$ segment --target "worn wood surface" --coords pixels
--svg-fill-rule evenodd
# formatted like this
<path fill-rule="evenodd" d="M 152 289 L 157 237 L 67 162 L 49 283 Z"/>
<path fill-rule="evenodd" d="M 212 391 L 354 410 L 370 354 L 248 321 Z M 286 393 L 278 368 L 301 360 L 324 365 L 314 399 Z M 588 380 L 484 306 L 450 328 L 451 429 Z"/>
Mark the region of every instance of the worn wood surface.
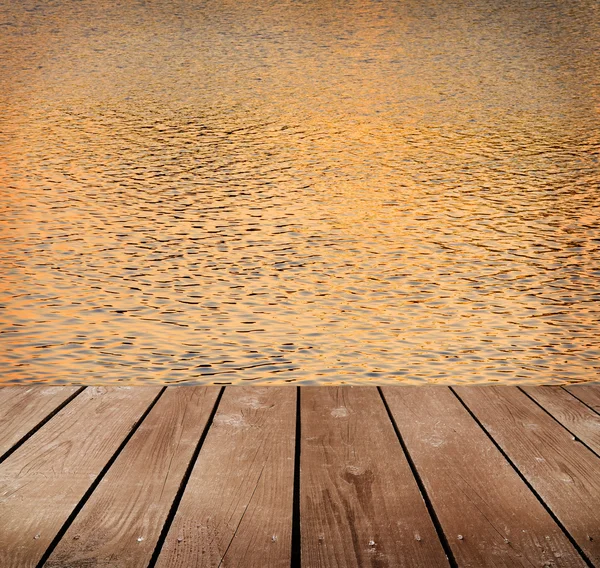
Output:
<path fill-rule="evenodd" d="M 164 393 L 101 482 L 64 536 L 45 566 L 57 568 L 68 566 L 89 566 L 112 568 L 124 568 L 147 567 L 173 501 L 215 404 L 220 387 L 170 387 Z"/>
<path fill-rule="evenodd" d="M 563 387 L 385 387 L 380 391 L 374 387 L 198 387 L 89 387 L 81 391 L 71 387 L 0 387 L 0 431 L 11 448 L 0 465 L 0 567 L 90 568 L 94 567 L 279 568 L 438 566 L 485 568 L 489 566 L 600 567 L 598 548 L 600 541 L 600 458 L 596 453 L 600 384 Z"/>
<path fill-rule="evenodd" d="M 445 387 L 430 387 L 425 394 L 417 387 L 396 388 L 386 387 L 383 392 L 411 457 L 427 491 L 455 558 L 459 566 L 478 568 L 491 567 L 550 566 L 557 567 L 585 566 L 584 562 L 560 529 L 509 464 L 449 389 Z"/>
<path fill-rule="evenodd" d="M 35 567 L 70 514 L 129 432 L 161 389 L 157 387 L 132 388 L 124 387 L 92 387 L 85 390 L 0 465 L 0 516 L 2 527 L 0 534 L 0 567 L 5 568 Z"/>
<path fill-rule="evenodd" d="M 587 448 L 573 439 L 570 433 L 553 419 L 542 409 L 516 388 L 491 386 L 483 388 L 457 387 L 456 391 L 473 413 L 564 526 L 587 556 L 593 563 L 600 564 L 600 459 Z"/>
<path fill-rule="evenodd" d="M 185 489 L 182 499 L 156 564 L 157 568 L 236 567 L 289 567 L 291 556 L 291 530 L 292 524 L 296 410 L 296 389 L 287 387 L 237 387 L 226 389 L 213 423 Z"/>
<path fill-rule="evenodd" d="M 421 566 L 449 566 L 428 512 L 377 389 L 366 387 L 340 388 L 304 387 L 302 391 L 302 436 L 300 477 L 301 499 L 301 536 L 303 564 L 312 568 L 339 567 L 351 568 Z"/>
<path fill-rule="evenodd" d="M 575 385 L 573 386 L 565 387 L 568 391 L 597 412 L 600 413 L 600 385 Z"/>
<path fill-rule="evenodd" d="M 552 387 L 524 387 L 524 392 L 534 400 L 581 441 L 600 456 L 600 416 L 566 390 Z"/>
<path fill-rule="evenodd" d="M 80 387 L 15 386 L 0 388 L 0 457 L 2 456 L 68 399 L 78 391 Z"/>

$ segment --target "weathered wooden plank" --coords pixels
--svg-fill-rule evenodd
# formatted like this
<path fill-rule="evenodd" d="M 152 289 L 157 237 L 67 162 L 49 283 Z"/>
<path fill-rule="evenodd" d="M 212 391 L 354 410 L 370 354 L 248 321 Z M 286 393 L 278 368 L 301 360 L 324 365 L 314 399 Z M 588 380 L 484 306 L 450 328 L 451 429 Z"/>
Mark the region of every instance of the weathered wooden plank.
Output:
<path fill-rule="evenodd" d="M 432 521 L 377 389 L 372 387 L 303 387 L 301 393 L 301 423 L 302 433 L 300 487 L 302 565 L 312 568 L 331 567 L 356 567 L 449 566 Z"/>
<path fill-rule="evenodd" d="M 216 402 L 220 387 L 169 387 L 130 440 L 72 524 L 45 565 L 46 567 L 87 566 L 118 568 L 146 567 L 151 559 L 154 548 L 190 461 Z"/>
<path fill-rule="evenodd" d="M 592 408 L 598 413 L 600 413 L 600 385 L 572 385 L 564 388 L 587 405 Z"/>
<path fill-rule="evenodd" d="M 4 568 L 22 568 L 36 565 L 70 514 L 134 425 L 160 391 L 159 387 L 142 387 L 133 389 L 129 387 L 88 387 L 12 454 L 0 466 L 0 565 Z"/>
<path fill-rule="evenodd" d="M 600 459 L 587 448 L 573 439 L 570 433 L 515 387 L 457 387 L 456 391 L 494 439 L 568 531 L 579 546 L 593 563 L 600 565 Z"/>
<path fill-rule="evenodd" d="M 157 562 L 157 568 L 174 567 L 192 568 L 199 567 L 289 567 L 291 556 L 291 540 L 295 438 L 296 389 L 285 387 L 227 387 L 188 483 Z"/>
<path fill-rule="evenodd" d="M 457 399 L 447 387 L 385 387 L 383 393 L 446 536 L 458 566 L 475 568 L 494 567 L 512 568 L 522 566 L 583 567 L 585 563 L 554 521 L 527 486 Z"/>
<path fill-rule="evenodd" d="M 57 386 L 9 386 L 0 388 L 0 457 L 37 426 L 71 396 L 77 392 L 80 387 Z"/>
<path fill-rule="evenodd" d="M 559 387 L 545 386 L 537 386 L 533 387 L 526 387 L 522 389 L 557 420 L 567 428 L 598 455 L 600 455 L 600 415 L 595 412 L 565 390 Z"/>

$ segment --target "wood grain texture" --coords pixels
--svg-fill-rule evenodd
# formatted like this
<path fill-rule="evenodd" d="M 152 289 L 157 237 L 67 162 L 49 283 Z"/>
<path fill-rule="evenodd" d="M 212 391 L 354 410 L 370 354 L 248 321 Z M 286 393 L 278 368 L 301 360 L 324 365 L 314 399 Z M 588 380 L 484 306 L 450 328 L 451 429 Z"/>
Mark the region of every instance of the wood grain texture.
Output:
<path fill-rule="evenodd" d="M 567 391 L 559 387 L 542 386 L 524 387 L 524 391 L 556 419 L 574 434 L 579 439 L 600 456 L 600 416 Z"/>
<path fill-rule="evenodd" d="M 49 545 L 73 510 L 134 425 L 160 391 L 158 387 L 131 388 L 127 387 L 88 387 L 12 454 L 0 466 L 0 565 L 4 568 L 22 568 L 36 566 Z"/>
<path fill-rule="evenodd" d="M 590 407 L 600 414 L 600 385 L 573 385 L 564 388 L 569 392 Z"/>
<path fill-rule="evenodd" d="M 165 392 L 128 443 L 78 515 L 45 565 L 49 568 L 88 566 L 118 568 L 147 567 L 173 501 L 218 397 L 220 387 L 170 387 Z"/>
<path fill-rule="evenodd" d="M 45 419 L 70 397 L 78 391 L 80 387 L 56 386 L 51 387 L 41 386 L 9 386 L 0 388 L 0 457 Z"/>
<path fill-rule="evenodd" d="M 568 531 L 579 546 L 593 563 L 600 565 L 600 459 L 587 448 L 573 439 L 571 434 L 515 387 L 491 387 L 457 387 L 456 391 L 494 439 Z"/>
<path fill-rule="evenodd" d="M 555 522 L 450 390 L 446 387 L 384 387 L 383 393 L 446 536 L 458 566 L 475 568 L 496 567 L 514 568 L 523 566 L 584 567 L 585 563 Z"/>
<path fill-rule="evenodd" d="M 296 389 L 288 387 L 227 387 L 212 425 L 186 487 L 184 494 L 157 562 L 157 568 L 234 567 L 254 568 L 289 567 L 291 558 L 291 532 L 292 522 L 295 430 Z"/>
<path fill-rule="evenodd" d="M 448 566 L 448 562 L 427 509 L 377 389 L 372 387 L 303 387 L 301 391 L 301 414 L 302 436 L 300 480 L 302 565 L 312 568 L 330 567 L 347 568 L 422 566 Z"/>

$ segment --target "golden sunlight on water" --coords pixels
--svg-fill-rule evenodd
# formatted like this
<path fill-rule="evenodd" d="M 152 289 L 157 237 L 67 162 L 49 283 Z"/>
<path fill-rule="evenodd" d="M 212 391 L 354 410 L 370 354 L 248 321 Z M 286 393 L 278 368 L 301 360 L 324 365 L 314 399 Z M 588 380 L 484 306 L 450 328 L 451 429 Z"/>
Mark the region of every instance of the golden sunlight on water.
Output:
<path fill-rule="evenodd" d="M 4 382 L 147 383 L 412 383 L 553 383 L 597 380 L 600 367 L 599 250 L 600 60 L 600 6 L 593 0 L 572 3 L 549 0 L 382 1 L 154 0 L 121 3 L 105 0 L 25 0 L 16 4 L 0 0 L 0 97 L 1 264 L 0 337 Z"/>

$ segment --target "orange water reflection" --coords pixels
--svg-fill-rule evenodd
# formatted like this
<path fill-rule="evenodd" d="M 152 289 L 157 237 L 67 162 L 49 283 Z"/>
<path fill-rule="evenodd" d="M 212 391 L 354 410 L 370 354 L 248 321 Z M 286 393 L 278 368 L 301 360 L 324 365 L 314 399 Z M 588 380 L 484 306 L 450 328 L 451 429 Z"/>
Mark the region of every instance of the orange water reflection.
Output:
<path fill-rule="evenodd" d="M 547 9 L 547 3 L 465 1 L 458 10 L 445 3 L 355 1 L 339 5 L 326 2 L 148 2 L 137 4 L 64 0 L 43 6 L 27 2 L 4 8 L 2 108 L 2 268 L 0 334 L 4 382 L 142 383 L 295 382 L 299 384 L 465 382 L 555 383 L 597 380 L 599 364 L 598 261 L 600 123 L 598 113 L 598 4 L 588 1 Z"/>

